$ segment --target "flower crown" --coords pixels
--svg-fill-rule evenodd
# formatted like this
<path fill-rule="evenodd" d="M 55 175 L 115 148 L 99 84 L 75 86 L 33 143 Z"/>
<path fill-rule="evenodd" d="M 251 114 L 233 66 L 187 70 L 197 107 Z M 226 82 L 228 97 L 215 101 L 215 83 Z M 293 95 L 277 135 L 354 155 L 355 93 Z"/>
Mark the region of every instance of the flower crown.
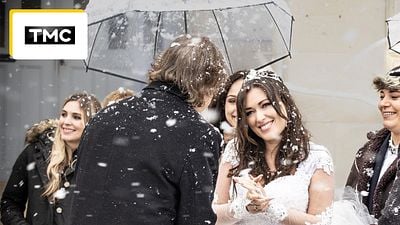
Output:
<path fill-rule="evenodd" d="M 252 68 L 246 76 L 244 81 L 246 82 L 257 79 L 266 78 L 273 79 L 279 82 L 283 82 L 280 76 L 276 75 L 273 71 L 265 70 L 267 71 L 257 71 L 253 69 Z"/>

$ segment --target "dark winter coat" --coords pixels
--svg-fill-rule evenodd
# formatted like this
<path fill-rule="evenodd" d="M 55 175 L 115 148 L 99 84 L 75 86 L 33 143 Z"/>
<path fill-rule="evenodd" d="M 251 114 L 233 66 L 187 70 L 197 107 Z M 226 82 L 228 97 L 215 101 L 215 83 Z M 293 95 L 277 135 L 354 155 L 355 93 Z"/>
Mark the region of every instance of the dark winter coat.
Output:
<path fill-rule="evenodd" d="M 222 139 L 221 135 L 213 126 L 206 122 L 194 108 L 186 102 L 186 98 L 177 87 L 170 84 L 159 82 L 153 82 L 143 90 L 140 97 L 123 100 L 106 108 L 97 114 L 87 127 L 78 149 L 77 186 L 72 206 L 72 225 L 109 225 L 148 224 L 152 225 L 185 224 L 195 225 L 200 224 L 215 224 L 216 217 L 211 208 L 212 199 L 217 173 L 219 153 Z"/>
<path fill-rule="evenodd" d="M 396 160 L 393 162 L 383 175 L 377 184 L 374 192 L 370 194 L 370 184 L 374 171 L 373 171 L 375 164 L 376 156 L 379 151 L 386 151 L 389 139 L 390 131 L 386 129 L 381 129 L 375 133 L 371 132 L 367 135 L 369 140 L 357 153 L 347 181 L 346 185 L 352 187 L 363 194 L 363 202 L 371 211 L 369 212 L 377 218 L 381 217 L 381 211 L 384 207 L 395 178 L 396 176 L 397 167 Z M 368 205 L 368 196 L 372 194 L 372 205 Z"/>
<path fill-rule="evenodd" d="M 400 224 L 400 218 L 399 214 L 400 206 L 400 166 L 399 168 L 400 161 L 397 161 L 398 165 L 397 171 L 396 178 L 393 184 L 392 188 L 390 192 L 384 208 L 382 211 L 382 215 L 379 219 L 378 221 L 378 225 L 396 225 Z"/>
<path fill-rule="evenodd" d="M 49 139 L 55 128 L 55 123 L 49 122 L 39 129 L 35 128 L 31 128 L 30 133 L 27 137 L 27 145 L 14 164 L 10 177 L 2 195 L 1 204 L 1 220 L 4 225 L 23 225 L 27 224 L 36 225 L 48 225 L 53 224 L 53 207 L 46 198 L 41 196 L 44 190 L 44 184 L 48 182 L 46 173 L 47 161 L 51 148 L 53 142 Z M 26 218 L 24 215 L 25 208 L 27 205 Z M 40 133 L 32 132 L 33 130 L 41 132 Z"/>

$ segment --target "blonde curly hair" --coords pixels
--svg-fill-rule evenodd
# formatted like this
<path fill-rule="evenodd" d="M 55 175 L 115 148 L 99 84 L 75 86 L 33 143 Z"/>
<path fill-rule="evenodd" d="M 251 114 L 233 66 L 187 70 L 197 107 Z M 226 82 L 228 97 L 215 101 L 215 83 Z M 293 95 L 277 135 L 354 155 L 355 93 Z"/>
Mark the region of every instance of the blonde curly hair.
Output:
<path fill-rule="evenodd" d="M 104 98 L 102 102 L 102 106 L 103 108 L 107 106 L 117 102 L 123 99 L 135 96 L 135 95 L 134 91 L 126 88 L 121 87 L 111 92 Z"/>

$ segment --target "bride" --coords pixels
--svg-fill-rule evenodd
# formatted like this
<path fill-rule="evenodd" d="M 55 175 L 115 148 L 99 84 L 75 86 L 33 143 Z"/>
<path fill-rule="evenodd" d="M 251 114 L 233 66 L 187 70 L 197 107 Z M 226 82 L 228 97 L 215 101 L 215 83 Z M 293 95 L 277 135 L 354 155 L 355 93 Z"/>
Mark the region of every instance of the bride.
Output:
<path fill-rule="evenodd" d="M 310 135 L 303 125 L 301 115 L 289 91 L 280 78 L 273 73 L 268 71 L 258 72 L 250 70 L 247 75 L 237 99 L 237 112 L 238 116 L 237 131 L 237 138 L 228 143 L 221 159 L 213 204 L 214 211 L 217 215 L 217 224 L 259 224 L 276 225 L 281 224 L 292 225 L 309 225 L 314 224 L 323 225 L 334 224 L 347 225 L 370 224 L 374 223 L 368 214 L 360 215 L 355 211 L 359 207 L 355 192 L 346 190 L 346 199 L 333 204 L 334 192 L 334 179 L 333 162 L 328 150 L 324 147 L 310 142 Z"/>

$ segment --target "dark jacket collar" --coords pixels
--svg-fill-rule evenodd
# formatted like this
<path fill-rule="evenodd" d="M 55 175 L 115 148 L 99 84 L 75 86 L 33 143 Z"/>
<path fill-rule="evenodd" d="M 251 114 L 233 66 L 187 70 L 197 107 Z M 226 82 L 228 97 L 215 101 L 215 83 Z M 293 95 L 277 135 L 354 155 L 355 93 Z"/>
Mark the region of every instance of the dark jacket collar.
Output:
<path fill-rule="evenodd" d="M 177 85 L 170 82 L 158 81 L 153 81 L 147 86 L 142 90 L 151 90 L 164 91 L 174 95 L 185 101 L 188 99 L 188 94 L 184 94 L 181 90 Z"/>
<path fill-rule="evenodd" d="M 46 173 L 48 160 L 49 158 L 53 142 L 47 135 L 49 134 L 46 132 L 42 134 L 41 134 L 39 139 L 36 143 L 30 144 L 35 146 L 34 158 L 36 162 L 36 166 L 38 170 L 38 172 L 43 184 L 48 184 L 49 180 Z"/>
<path fill-rule="evenodd" d="M 388 143 L 391 135 L 387 135 L 379 149 L 379 150 L 376 154 L 375 159 L 375 163 L 373 167 L 373 171 L 374 171 L 373 175 L 369 183 L 369 192 L 371 193 L 375 193 L 375 189 L 377 185 L 380 174 L 383 164 L 387 150 L 389 144 Z M 374 194 L 370 194 L 369 196 L 368 194 L 368 206 L 371 213 L 373 209 L 373 206 Z"/>

